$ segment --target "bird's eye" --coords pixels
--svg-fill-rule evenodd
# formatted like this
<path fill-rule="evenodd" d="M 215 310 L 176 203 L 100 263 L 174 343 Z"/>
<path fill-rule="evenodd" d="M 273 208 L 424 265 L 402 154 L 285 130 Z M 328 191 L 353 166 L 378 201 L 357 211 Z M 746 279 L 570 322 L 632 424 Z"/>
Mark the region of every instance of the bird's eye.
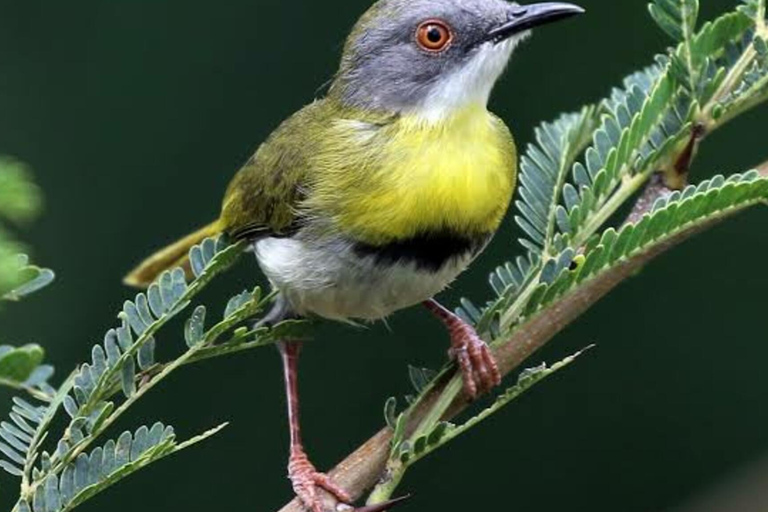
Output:
<path fill-rule="evenodd" d="M 441 52 L 448 48 L 453 39 L 453 33 L 451 29 L 445 22 L 438 20 L 427 20 L 419 25 L 416 34 L 416 40 L 419 46 L 424 50 L 430 52 Z"/>

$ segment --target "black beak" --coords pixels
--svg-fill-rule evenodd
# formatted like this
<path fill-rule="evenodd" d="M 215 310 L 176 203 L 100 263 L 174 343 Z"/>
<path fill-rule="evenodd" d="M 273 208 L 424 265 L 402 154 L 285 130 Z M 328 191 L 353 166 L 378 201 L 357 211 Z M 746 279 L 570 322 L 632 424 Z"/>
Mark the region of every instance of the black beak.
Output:
<path fill-rule="evenodd" d="M 506 22 L 489 32 L 486 41 L 501 42 L 517 34 L 538 26 L 565 19 L 586 12 L 583 8 L 572 4 L 556 2 L 546 2 L 527 5 L 512 5 Z"/>

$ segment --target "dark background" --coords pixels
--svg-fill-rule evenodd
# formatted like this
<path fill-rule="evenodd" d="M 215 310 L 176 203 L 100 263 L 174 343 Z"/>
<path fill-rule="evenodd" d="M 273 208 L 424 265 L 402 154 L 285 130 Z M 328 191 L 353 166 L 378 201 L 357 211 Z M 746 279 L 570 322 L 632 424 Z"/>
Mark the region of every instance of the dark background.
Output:
<path fill-rule="evenodd" d="M 345 33 L 368 4 L 368 0 L 215 2 L 200 0 L 24 1 L 0 1 L 0 152 L 29 162 L 48 200 L 44 217 L 24 236 L 34 248 L 34 259 L 58 271 L 56 285 L 24 303 L 4 308 L 0 317 L 5 343 L 41 342 L 62 376 L 86 357 L 131 292 L 119 284 L 124 272 L 152 249 L 214 218 L 225 186 L 235 170 L 282 119 L 306 103 L 334 71 Z M 657 261 L 590 311 L 530 362 L 553 361 L 594 342 L 599 348 L 455 444 L 416 466 L 401 488 L 416 495 L 402 511 L 473 510 L 481 506 L 507 510 L 661 511 L 680 505 L 768 454 L 768 384 L 764 262 L 768 241 L 765 211 L 753 211 L 689 242 Z M 292 496 L 285 472 L 287 434 L 278 357 L 269 348 L 183 370 L 143 400 L 120 426 L 129 429 L 160 419 L 176 426 L 182 439 L 228 419 L 232 425 L 212 440 L 137 474 L 83 506 L 82 511 L 111 510 L 275 510 Z M 318 466 L 327 469 L 381 426 L 384 399 L 408 392 L 406 364 L 439 367 L 448 343 L 440 327 L 421 310 L 410 310 L 367 330 L 323 324 L 303 360 L 303 417 L 308 447 Z M 522 145 L 531 139 L 534 124 L 603 96 L 626 74 L 646 64 L 670 43 L 650 21 L 643 1 L 581 0 L 589 15 L 542 31 L 519 51 L 493 99 L 492 108 L 510 124 Z M 767 158 L 764 106 L 715 134 L 705 144 L 693 179 L 741 171 Z M 463 294 L 482 300 L 490 295 L 485 276 L 497 264 L 521 252 L 510 221 L 490 249 L 444 298 L 451 305 Z M 251 260 L 218 281 L 206 298 L 216 305 L 255 281 L 257 269 Z M 168 355 L 183 345 L 178 324 L 158 340 Z M 702 0 L 703 19 L 711 19 L 736 1 Z M 9 507 L 17 481 L 4 474 L 0 506 Z"/>

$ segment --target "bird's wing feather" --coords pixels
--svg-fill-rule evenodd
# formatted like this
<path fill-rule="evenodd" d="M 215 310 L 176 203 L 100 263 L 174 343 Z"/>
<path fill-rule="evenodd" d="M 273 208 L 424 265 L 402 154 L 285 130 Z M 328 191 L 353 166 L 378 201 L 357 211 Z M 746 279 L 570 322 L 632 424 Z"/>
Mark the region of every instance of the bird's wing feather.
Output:
<path fill-rule="evenodd" d="M 310 156 L 316 151 L 331 112 L 325 101 L 321 100 L 307 106 L 282 123 L 239 171 L 230 183 L 222 205 L 221 224 L 224 232 L 234 239 L 251 239 L 269 236 L 290 236 L 300 225 L 301 219 L 296 209 L 306 193 L 306 187 L 311 176 Z"/>

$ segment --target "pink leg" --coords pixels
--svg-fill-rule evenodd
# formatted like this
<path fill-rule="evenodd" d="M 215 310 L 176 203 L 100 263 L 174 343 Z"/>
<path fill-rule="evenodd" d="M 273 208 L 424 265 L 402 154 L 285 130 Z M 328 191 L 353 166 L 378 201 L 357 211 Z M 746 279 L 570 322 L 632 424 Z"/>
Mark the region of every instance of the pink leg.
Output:
<path fill-rule="evenodd" d="M 472 399 L 489 391 L 501 383 L 501 375 L 496 362 L 487 344 L 480 338 L 472 327 L 434 300 L 424 302 L 425 307 L 444 323 L 449 332 L 451 340 L 450 356 L 457 360 L 463 379 L 465 393 Z"/>
<path fill-rule="evenodd" d="M 301 342 L 281 342 L 279 347 L 283 363 L 290 430 L 290 455 L 288 467 L 289 477 L 292 482 L 294 491 L 306 508 L 314 512 L 324 512 L 322 496 L 318 492 L 318 488 L 325 490 L 331 494 L 341 502 L 350 503 L 351 499 L 345 490 L 333 483 L 327 475 L 318 472 L 309 460 L 302 445 L 299 416 L 298 376 L 297 365 L 301 346 Z"/>

